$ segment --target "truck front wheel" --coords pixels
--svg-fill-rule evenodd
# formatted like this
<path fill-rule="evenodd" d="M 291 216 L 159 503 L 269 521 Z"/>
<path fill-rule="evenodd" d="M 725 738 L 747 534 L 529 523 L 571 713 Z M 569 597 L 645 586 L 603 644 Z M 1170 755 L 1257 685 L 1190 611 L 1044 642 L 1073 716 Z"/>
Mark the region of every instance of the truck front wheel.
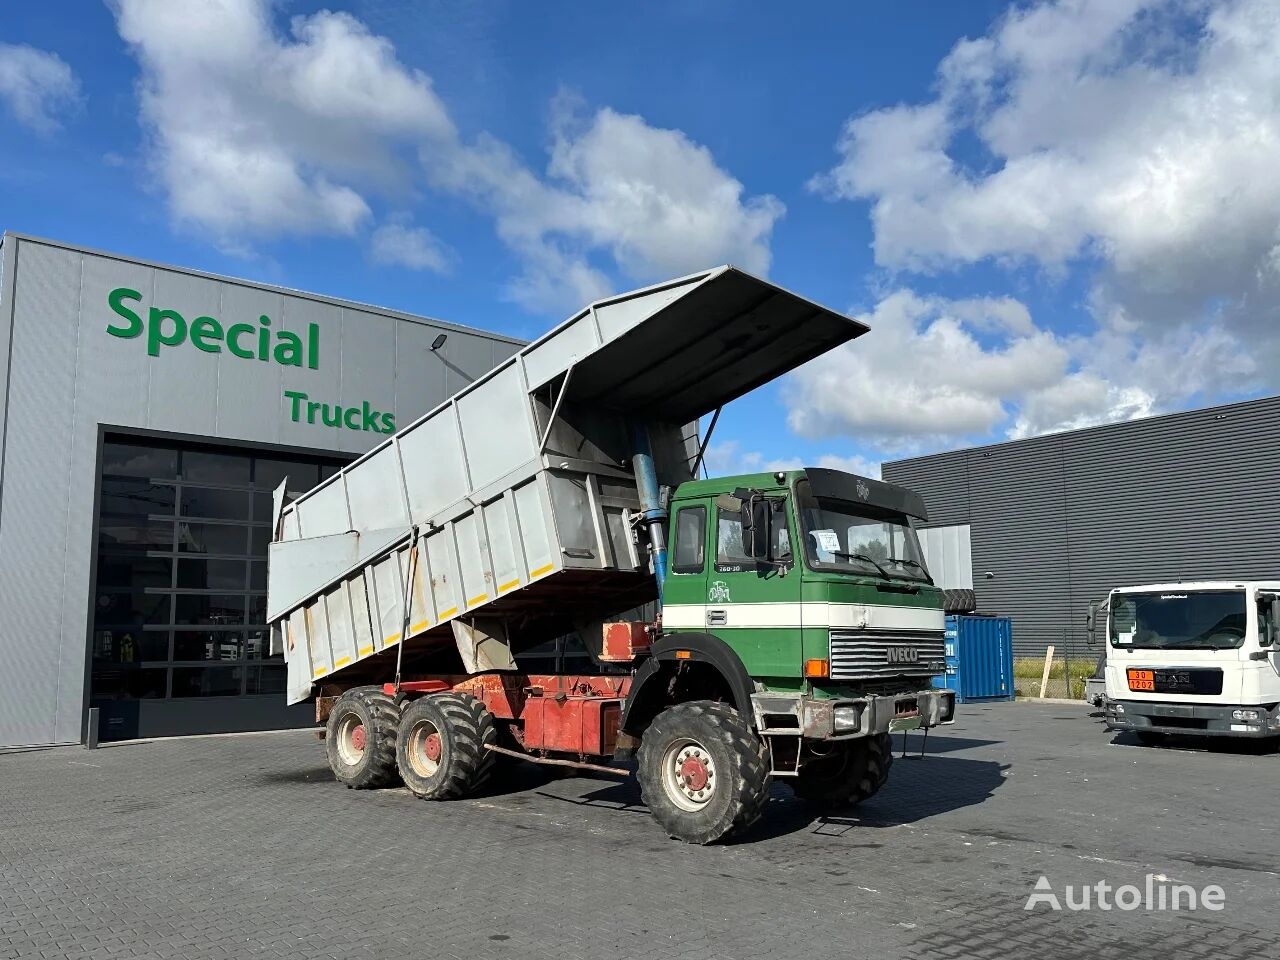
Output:
<path fill-rule="evenodd" d="M 891 737 L 886 733 L 847 742 L 839 747 L 828 757 L 809 761 L 792 783 L 795 794 L 807 802 L 816 806 L 828 808 L 853 806 L 875 795 L 887 780 L 893 759 Z"/>
<path fill-rule="evenodd" d="M 709 844 L 746 829 L 760 817 L 768 797 L 771 780 L 767 749 L 734 708 L 711 700 L 674 705 L 658 715 L 644 733 L 639 751 L 637 776 L 643 799 L 653 815 L 672 838 L 695 844 Z"/>
<path fill-rule="evenodd" d="M 495 754 L 484 748 L 496 741 L 496 728 L 493 716 L 477 699 L 465 694 L 441 693 L 424 697 L 413 702 L 403 712 L 396 741 L 396 755 L 402 779 L 409 790 L 421 799 L 446 800 L 462 798 L 475 791 L 487 778 L 492 769 Z"/>
<path fill-rule="evenodd" d="M 351 789 L 376 789 L 391 786 L 397 782 L 395 742 L 400 713 L 394 700 L 375 687 L 359 687 L 347 691 L 334 703 L 328 718 L 325 741 L 327 759 L 336 779 Z"/>

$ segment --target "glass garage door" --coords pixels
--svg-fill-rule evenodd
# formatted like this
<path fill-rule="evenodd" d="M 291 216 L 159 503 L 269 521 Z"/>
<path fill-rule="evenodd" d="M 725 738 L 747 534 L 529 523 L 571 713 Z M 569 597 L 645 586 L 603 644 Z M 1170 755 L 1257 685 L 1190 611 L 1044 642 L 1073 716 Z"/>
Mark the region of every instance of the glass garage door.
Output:
<path fill-rule="evenodd" d="M 308 722 L 305 716 L 284 707 L 285 668 L 280 657 L 269 657 L 266 624 L 266 555 L 271 533 L 272 490 L 288 475 L 290 497 L 309 489 L 347 460 L 249 455 L 245 452 L 107 436 L 102 450 L 95 585 L 92 594 L 91 705 L 100 708 L 101 739 L 270 728 Z"/>

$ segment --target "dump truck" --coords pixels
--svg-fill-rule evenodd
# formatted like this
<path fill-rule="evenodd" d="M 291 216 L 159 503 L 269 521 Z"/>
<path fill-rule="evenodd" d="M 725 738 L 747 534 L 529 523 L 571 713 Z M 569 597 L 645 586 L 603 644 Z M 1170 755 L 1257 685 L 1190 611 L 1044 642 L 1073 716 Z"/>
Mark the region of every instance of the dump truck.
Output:
<path fill-rule="evenodd" d="M 819 806 L 858 803 L 882 787 L 892 762 L 891 732 L 951 722 L 955 696 L 930 684 L 944 669 L 942 593 L 929 578 L 914 527 L 927 515 L 919 495 L 877 480 L 816 467 L 707 479 L 704 457 L 722 406 L 866 331 L 867 326 L 728 265 L 595 302 L 330 478 L 287 504 L 277 491 L 267 604 L 273 648 L 286 656 L 288 702 L 313 701 L 333 775 L 350 788 L 403 785 L 422 799 L 447 800 L 472 795 L 508 757 L 627 775 L 633 763 L 644 801 L 669 836 L 692 843 L 715 842 L 745 829 L 761 816 L 774 778 L 788 780 L 798 795 Z"/>
<path fill-rule="evenodd" d="M 1224 737 L 1280 740 L 1280 580 L 1254 581 L 1181 581 L 1114 588 L 1104 602 L 1091 604 L 1087 624 L 1091 640 L 1100 627 L 1106 635 L 1105 692 L 1102 705 L 1108 730 L 1132 733 L 1142 743 L 1156 746 L 1172 736 Z"/>

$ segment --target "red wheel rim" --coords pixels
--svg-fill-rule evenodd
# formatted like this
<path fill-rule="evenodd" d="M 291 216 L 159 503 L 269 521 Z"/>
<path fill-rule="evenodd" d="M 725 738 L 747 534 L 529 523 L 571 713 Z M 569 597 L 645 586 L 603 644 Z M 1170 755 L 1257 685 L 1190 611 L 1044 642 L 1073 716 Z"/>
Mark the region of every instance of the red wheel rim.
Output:
<path fill-rule="evenodd" d="M 699 758 L 689 757 L 682 764 L 679 771 L 679 775 L 688 789 L 694 791 L 700 791 L 706 788 L 709 779 L 707 767 Z"/>
<path fill-rule="evenodd" d="M 442 743 L 439 734 L 433 732 L 426 737 L 422 747 L 423 752 L 428 760 L 434 763 L 438 762 L 442 753 Z"/>
<path fill-rule="evenodd" d="M 353 749 L 362 753 L 366 746 L 366 734 L 364 724 L 359 724 L 351 731 L 350 738 L 350 742 Z"/>

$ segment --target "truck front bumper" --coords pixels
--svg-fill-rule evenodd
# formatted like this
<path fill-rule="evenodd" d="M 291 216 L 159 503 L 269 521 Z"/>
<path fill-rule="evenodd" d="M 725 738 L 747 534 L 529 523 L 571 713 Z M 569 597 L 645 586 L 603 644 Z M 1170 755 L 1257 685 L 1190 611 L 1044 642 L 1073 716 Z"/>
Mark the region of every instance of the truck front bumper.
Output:
<path fill-rule="evenodd" d="M 1131 700 L 1108 700 L 1104 704 L 1106 726 L 1112 730 L 1186 735 L 1258 738 L 1280 736 L 1280 706 L 1269 709 L 1263 705 L 1201 704 L 1165 703 Z"/>
<path fill-rule="evenodd" d="M 798 694 L 758 693 L 751 697 L 757 728 L 762 735 L 799 735 L 805 739 L 828 740 L 847 740 L 903 730 L 929 728 L 954 721 L 955 695 L 951 690 L 927 689 L 890 695 L 831 699 L 813 698 Z"/>

